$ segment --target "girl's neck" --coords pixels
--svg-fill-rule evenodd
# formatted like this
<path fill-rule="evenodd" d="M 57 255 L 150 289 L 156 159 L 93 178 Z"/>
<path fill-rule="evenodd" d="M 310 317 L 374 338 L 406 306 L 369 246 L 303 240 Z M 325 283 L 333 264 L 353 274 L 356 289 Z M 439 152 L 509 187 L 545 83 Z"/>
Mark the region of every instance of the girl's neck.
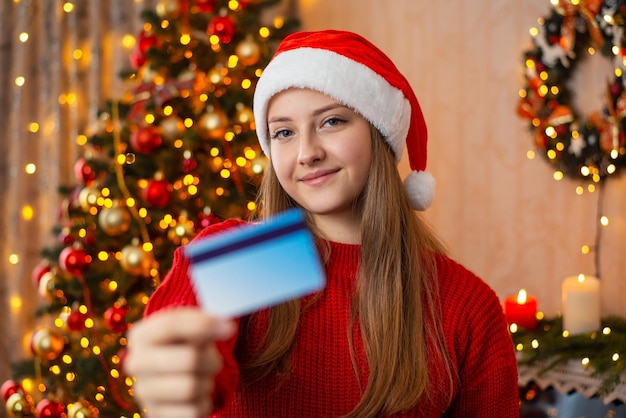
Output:
<path fill-rule="evenodd" d="M 347 244 L 361 244 L 361 224 L 360 217 L 354 216 L 345 216 L 339 217 L 335 216 L 313 215 L 313 221 L 317 230 L 319 231 L 324 238 L 330 241 Z"/>

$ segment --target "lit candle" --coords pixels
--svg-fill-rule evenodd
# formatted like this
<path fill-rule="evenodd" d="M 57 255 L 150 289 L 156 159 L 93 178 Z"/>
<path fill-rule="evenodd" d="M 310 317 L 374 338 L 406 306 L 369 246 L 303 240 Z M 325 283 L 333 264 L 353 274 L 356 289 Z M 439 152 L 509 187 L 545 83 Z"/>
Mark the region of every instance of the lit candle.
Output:
<path fill-rule="evenodd" d="M 562 299 L 563 329 L 568 331 L 570 335 L 585 333 L 595 331 L 600 328 L 600 295 L 599 291 L 600 285 L 598 278 L 581 274 L 577 276 L 567 277 L 562 284 Z"/>
<path fill-rule="evenodd" d="M 519 327 L 529 330 L 535 329 L 537 325 L 537 300 L 533 297 L 527 294 L 526 290 L 521 289 L 518 294 L 509 296 L 505 299 L 504 308 L 505 317 L 509 325 L 514 323 Z"/>

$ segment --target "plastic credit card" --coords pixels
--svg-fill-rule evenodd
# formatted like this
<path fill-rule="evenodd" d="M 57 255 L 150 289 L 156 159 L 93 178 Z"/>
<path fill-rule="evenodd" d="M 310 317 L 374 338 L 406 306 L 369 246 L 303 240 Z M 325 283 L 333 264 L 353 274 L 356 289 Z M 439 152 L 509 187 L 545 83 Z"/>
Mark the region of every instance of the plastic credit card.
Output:
<path fill-rule="evenodd" d="M 292 209 L 268 219 L 261 223 L 248 224 L 191 243 L 184 247 L 185 254 L 191 261 L 191 278 L 201 307 L 210 314 L 225 317 L 235 317 L 251 313 L 260 309 L 321 290 L 324 286 L 326 281 L 324 270 L 311 233 L 305 223 L 304 214 L 300 209 Z"/>

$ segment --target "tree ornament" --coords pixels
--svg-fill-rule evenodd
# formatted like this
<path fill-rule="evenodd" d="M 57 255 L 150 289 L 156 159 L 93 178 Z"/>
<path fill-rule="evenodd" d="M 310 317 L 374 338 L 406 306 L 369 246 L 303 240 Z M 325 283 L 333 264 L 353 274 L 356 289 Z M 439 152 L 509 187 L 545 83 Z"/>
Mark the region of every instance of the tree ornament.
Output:
<path fill-rule="evenodd" d="M 129 212 L 120 202 L 116 202 L 112 207 L 103 210 L 99 213 L 98 222 L 103 231 L 110 236 L 118 236 L 128 231 L 130 227 L 131 220 L 131 216 Z"/>
<path fill-rule="evenodd" d="M 207 29 L 207 33 L 212 36 L 213 35 L 217 36 L 220 42 L 221 43 L 226 44 L 230 42 L 235 32 L 235 26 L 231 18 L 227 15 L 218 15 L 213 18 L 210 22 Z"/>
<path fill-rule="evenodd" d="M 228 72 L 228 70 L 223 64 L 219 64 L 210 69 L 207 76 L 209 82 L 214 85 L 219 85 L 223 84 L 225 77 Z"/>
<path fill-rule="evenodd" d="M 198 11 L 204 13 L 210 13 L 214 11 L 216 7 L 216 0 L 195 0 L 194 4 Z"/>
<path fill-rule="evenodd" d="M 88 213 L 91 208 L 97 206 L 97 200 L 101 195 L 99 190 L 94 187 L 88 186 L 80 190 L 78 197 L 78 201 L 80 206 L 84 211 Z"/>
<path fill-rule="evenodd" d="M 229 125 L 229 121 L 225 112 L 220 109 L 215 109 L 210 107 L 206 113 L 202 115 L 199 121 L 198 128 L 201 135 L 206 138 L 216 140 L 222 140 Z"/>
<path fill-rule="evenodd" d="M 74 166 L 74 171 L 76 179 L 83 184 L 88 184 L 92 182 L 96 177 L 96 173 L 84 157 L 80 157 L 76 162 Z"/>
<path fill-rule="evenodd" d="M 172 140 L 180 138 L 185 129 L 183 122 L 181 119 L 175 116 L 170 116 L 160 120 L 159 127 L 162 134 L 165 139 Z"/>
<path fill-rule="evenodd" d="M 79 309 L 72 309 L 70 313 L 66 316 L 65 322 L 67 326 L 70 331 L 83 331 L 87 328 L 85 322 L 89 317 L 86 311 L 84 312 Z"/>
<path fill-rule="evenodd" d="M 248 35 L 246 38 L 238 43 L 235 49 L 235 51 L 241 63 L 246 66 L 251 66 L 259 62 L 261 55 L 260 47 L 254 40 L 252 36 Z"/>
<path fill-rule="evenodd" d="M 43 399 L 37 403 L 36 408 L 36 418 L 66 418 L 65 408 L 63 404 L 57 401 L 48 399 Z"/>
<path fill-rule="evenodd" d="M 156 11 L 159 16 L 160 17 L 165 20 L 170 20 L 174 19 L 179 15 L 180 11 L 180 0 L 160 0 L 156 6 Z"/>
<path fill-rule="evenodd" d="M 177 245 L 186 244 L 195 234 L 194 225 L 192 221 L 185 219 L 179 219 L 179 222 L 168 230 L 168 238 L 173 244 Z"/>
<path fill-rule="evenodd" d="M 131 275 L 138 276 L 149 277 L 151 268 L 153 264 L 153 258 L 152 254 L 145 251 L 142 246 L 132 243 L 124 247 L 121 252 L 121 257 L 120 264 L 124 271 Z"/>
<path fill-rule="evenodd" d="M 135 130 L 131 133 L 130 142 L 131 147 L 137 152 L 143 154 L 149 154 L 161 147 L 163 141 L 157 129 L 152 126 L 146 126 Z"/>
<path fill-rule="evenodd" d="M 535 146 L 555 170 L 574 179 L 598 182 L 618 172 L 618 168 L 626 166 L 626 153 L 624 129 L 626 122 L 626 97 L 622 73 L 626 69 L 622 35 L 626 27 L 626 10 L 613 0 L 576 2 L 562 0 L 552 2 L 553 9 L 550 15 L 539 20 L 539 25 L 533 33 L 533 48 L 524 52 L 524 66 L 525 86 L 521 91 L 517 110 L 518 116 L 529 120 Z M 570 80 L 581 59 L 597 51 L 609 58 L 614 68 L 612 79 L 607 81 L 603 107 L 593 112 L 582 122 L 580 112 L 570 102 L 575 92 L 571 91 Z"/>
<path fill-rule="evenodd" d="M 79 247 L 78 248 L 72 247 L 65 247 L 61 252 L 59 256 L 59 264 L 62 270 L 75 275 L 80 275 L 85 270 L 86 270 L 91 261 L 91 257 L 87 254 L 85 250 Z"/>
<path fill-rule="evenodd" d="M 151 179 L 143 190 L 142 192 L 142 196 L 145 202 L 150 206 L 156 208 L 164 208 L 170 203 L 172 188 L 171 184 L 164 179 Z"/>
<path fill-rule="evenodd" d="M 32 412 L 32 406 L 27 396 L 21 393 L 13 393 L 7 400 L 5 405 L 9 418 L 18 418 L 29 417 Z"/>
<path fill-rule="evenodd" d="M 40 296 L 43 300 L 49 301 L 53 301 L 57 294 L 57 281 L 58 279 L 56 275 L 53 271 L 49 271 L 41 275 L 38 285 L 38 292 Z"/>
<path fill-rule="evenodd" d="M 41 279 L 44 274 L 51 271 L 51 265 L 49 261 L 48 260 L 44 260 L 35 266 L 32 271 L 31 276 L 32 281 L 35 286 L 38 286 Z"/>
<path fill-rule="evenodd" d="M 203 212 L 198 215 L 198 221 L 196 224 L 196 230 L 197 232 L 213 224 L 220 222 L 221 220 L 219 217 L 212 213 L 211 209 L 207 207 Z"/>
<path fill-rule="evenodd" d="M 182 159 L 182 171 L 186 173 L 189 173 L 193 171 L 197 168 L 198 164 L 197 160 L 191 157 L 187 158 Z"/>
<path fill-rule="evenodd" d="M 98 410 L 86 401 L 80 401 L 69 404 L 67 408 L 68 412 L 68 418 L 98 418 L 99 414 Z"/>
<path fill-rule="evenodd" d="M 129 306 L 116 303 L 105 311 L 103 316 L 105 320 L 107 326 L 110 330 L 121 334 L 125 332 L 128 328 L 128 324 L 126 321 L 126 316 L 129 310 Z"/>
<path fill-rule="evenodd" d="M 62 336 L 50 329 L 46 328 L 42 328 L 32 332 L 30 346 L 33 353 L 37 356 L 47 360 L 54 360 L 61 354 L 65 346 L 65 343 Z"/>
<path fill-rule="evenodd" d="M 6 380 L 0 387 L 0 395 L 5 403 L 9 398 L 9 397 L 15 393 L 23 393 L 23 389 L 20 384 L 12 380 Z"/>
<path fill-rule="evenodd" d="M 235 117 L 236 123 L 243 127 L 245 130 L 254 129 L 254 115 L 252 109 L 248 106 L 247 106 L 242 103 L 238 103 L 236 106 L 237 111 Z"/>
<path fill-rule="evenodd" d="M 67 227 L 67 226 L 62 228 L 57 238 L 61 243 L 65 246 L 71 245 L 75 241 L 75 237 L 72 235 L 70 227 Z"/>

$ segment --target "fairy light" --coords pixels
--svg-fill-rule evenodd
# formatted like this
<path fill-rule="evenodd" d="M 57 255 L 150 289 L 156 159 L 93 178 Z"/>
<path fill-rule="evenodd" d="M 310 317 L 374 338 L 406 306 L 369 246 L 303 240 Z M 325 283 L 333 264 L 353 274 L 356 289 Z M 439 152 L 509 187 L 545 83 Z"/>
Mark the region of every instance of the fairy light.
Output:
<path fill-rule="evenodd" d="M 600 220 L 600 224 L 603 226 L 608 226 L 609 222 L 609 220 L 607 216 L 601 216 Z"/>
<path fill-rule="evenodd" d="M 590 247 L 587 245 L 583 245 L 581 249 L 582 254 L 586 255 L 590 253 Z"/>
<path fill-rule="evenodd" d="M 39 130 L 39 124 L 35 122 L 31 122 L 30 124 L 29 122 L 28 128 L 29 132 L 33 133 L 37 133 Z"/>
<path fill-rule="evenodd" d="M 125 48 L 129 49 L 135 46 L 136 40 L 134 36 L 129 34 L 127 34 L 122 37 L 122 44 Z"/>
<path fill-rule="evenodd" d="M 24 86 L 25 82 L 26 81 L 24 76 L 17 76 L 14 81 L 15 85 L 19 87 L 20 87 Z"/>
<path fill-rule="evenodd" d="M 22 32 L 18 35 L 18 39 L 21 43 L 25 43 L 27 42 L 29 38 L 29 34 L 26 32 Z"/>
<path fill-rule="evenodd" d="M 80 340 L 80 346 L 84 349 L 88 348 L 90 344 L 89 339 L 86 337 L 82 337 Z"/>
<path fill-rule="evenodd" d="M 26 205 L 22 207 L 22 217 L 25 221 L 29 221 L 33 219 L 34 215 L 34 210 L 30 205 Z"/>

